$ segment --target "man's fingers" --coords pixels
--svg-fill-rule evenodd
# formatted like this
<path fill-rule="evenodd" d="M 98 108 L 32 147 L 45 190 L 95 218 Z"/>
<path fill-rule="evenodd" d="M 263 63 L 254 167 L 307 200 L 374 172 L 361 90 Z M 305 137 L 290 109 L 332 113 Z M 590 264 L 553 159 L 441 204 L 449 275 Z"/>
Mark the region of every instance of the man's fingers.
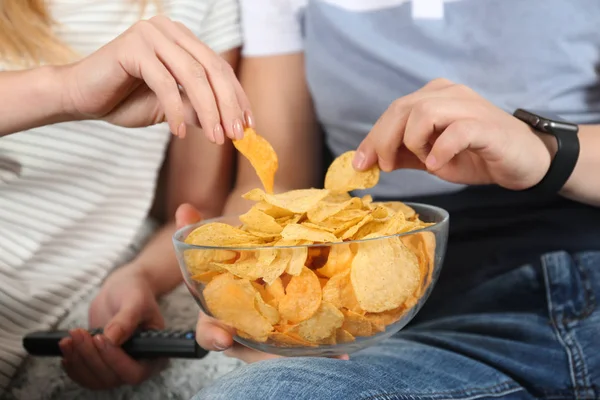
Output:
<path fill-rule="evenodd" d="M 476 120 L 460 120 L 449 125 L 437 139 L 433 145 L 430 153 L 426 160 L 427 169 L 434 172 L 442 168 L 461 152 L 468 149 L 477 150 L 482 150 L 487 145 L 488 141 L 485 135 L 480 134 L 481 125 Z"/>
<path fill-rule="evenodd" d="M 453 83 L 444 79 L 437 79 L 432 81 L 417 91 L 406 96 L 400 98 L 391 103 L 387 110 L 383 113 L 359 147 L 353 163 L 354 167 L 358 170 L 366 170 L 378 163 L 380 168 L 385 172 L 389 172 L 397 168 L 395 164 L 396 153 L 403 143 L 405 130 L 410 111 L 413 105 L 422 99 L 426 98 L 433 95 L 438 91 L 452 87 Z"/>
<path fill-rule="evenodd" d="M 475 118 L 485 112 L 477 101 L 460 99 L 452 97 L 427 97 L 414 104 L 411 109 L 407 119 L 404 137 L 404 145 L 424 163 L 431 150 L 433 143 L 442 132 L 454 121 L 466 119 Z"/>

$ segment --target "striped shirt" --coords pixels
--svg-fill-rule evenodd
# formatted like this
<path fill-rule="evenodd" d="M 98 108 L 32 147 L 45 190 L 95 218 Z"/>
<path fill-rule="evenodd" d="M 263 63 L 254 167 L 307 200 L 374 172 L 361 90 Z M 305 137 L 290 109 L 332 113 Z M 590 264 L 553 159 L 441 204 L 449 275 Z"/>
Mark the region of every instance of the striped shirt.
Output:
<path fill-rule="evenodd" d="M 143 229 L 153 198 L 157 177 L 170 136 L 166 124 L 140 129 L 124 129 L 97 120 L 56 124 L 0 138 L 0 397 L 25 355 L 21 342 L 23 335 L 29 331 L 52 328 L 69 309 L 94 287 L 99 285 L 108 272 L 131 256 L 129 249 Z M 120 34 L 139 18 L 139 9 L 126 0 L 51 0 L 51 12 L 60 25 L 57 35 L 81 55 L 89 54 Z M 163 0 L 165 14 L 183 23 L 218 53 L 242 45 L 236 0 Z M 156 13 L 155 7 L 150 4 L 145 11 L 145 19 Z"/>

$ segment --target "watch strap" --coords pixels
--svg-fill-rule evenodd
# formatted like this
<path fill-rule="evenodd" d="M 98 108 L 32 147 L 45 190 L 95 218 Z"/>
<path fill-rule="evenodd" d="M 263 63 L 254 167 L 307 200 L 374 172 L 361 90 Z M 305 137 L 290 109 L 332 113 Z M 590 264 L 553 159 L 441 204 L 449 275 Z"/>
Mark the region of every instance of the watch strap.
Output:
<path fill-rule="evenodd" d="M 513 115 L 540 132 L 553 135 L 556 139 L 557 143 L 557 151 L 551 162 L 547 172 L 540 182 L 526 190 L 540 192 L 547 194 L 555 194 L 561 190 L 572 174 L 578 161 L 580 150 L 580 145 L 577 133 L 579 128 L 574 124 L 567 123 L 557 118 L 552 120 L 522 109 L 517 109 Z"/>

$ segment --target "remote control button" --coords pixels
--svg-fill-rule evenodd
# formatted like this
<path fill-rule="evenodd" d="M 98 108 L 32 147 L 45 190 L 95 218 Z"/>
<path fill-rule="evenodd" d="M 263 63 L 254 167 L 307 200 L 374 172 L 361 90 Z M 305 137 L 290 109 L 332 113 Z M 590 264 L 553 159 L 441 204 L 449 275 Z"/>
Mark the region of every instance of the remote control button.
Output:
<path fill-rule="evenodd" d="M 193 331 L 189 331 L 187 332 L 186 332 L 184 337 L 187 339 L 195 339 L 195 332 Z"/>

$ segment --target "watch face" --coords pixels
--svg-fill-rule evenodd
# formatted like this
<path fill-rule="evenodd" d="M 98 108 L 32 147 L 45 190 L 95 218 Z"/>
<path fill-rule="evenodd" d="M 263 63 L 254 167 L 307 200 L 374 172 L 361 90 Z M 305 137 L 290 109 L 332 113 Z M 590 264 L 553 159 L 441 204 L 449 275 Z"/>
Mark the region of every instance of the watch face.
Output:
<path fill-rule="evenodd" d="M 515 110 L 514 116 L 540 131 L 550 133 L 557 130 L 576 133 L 578 132 L 578 125 L 566 121 L 555 114 L 545 111 L 534 111 L 521 109 Z"/>

